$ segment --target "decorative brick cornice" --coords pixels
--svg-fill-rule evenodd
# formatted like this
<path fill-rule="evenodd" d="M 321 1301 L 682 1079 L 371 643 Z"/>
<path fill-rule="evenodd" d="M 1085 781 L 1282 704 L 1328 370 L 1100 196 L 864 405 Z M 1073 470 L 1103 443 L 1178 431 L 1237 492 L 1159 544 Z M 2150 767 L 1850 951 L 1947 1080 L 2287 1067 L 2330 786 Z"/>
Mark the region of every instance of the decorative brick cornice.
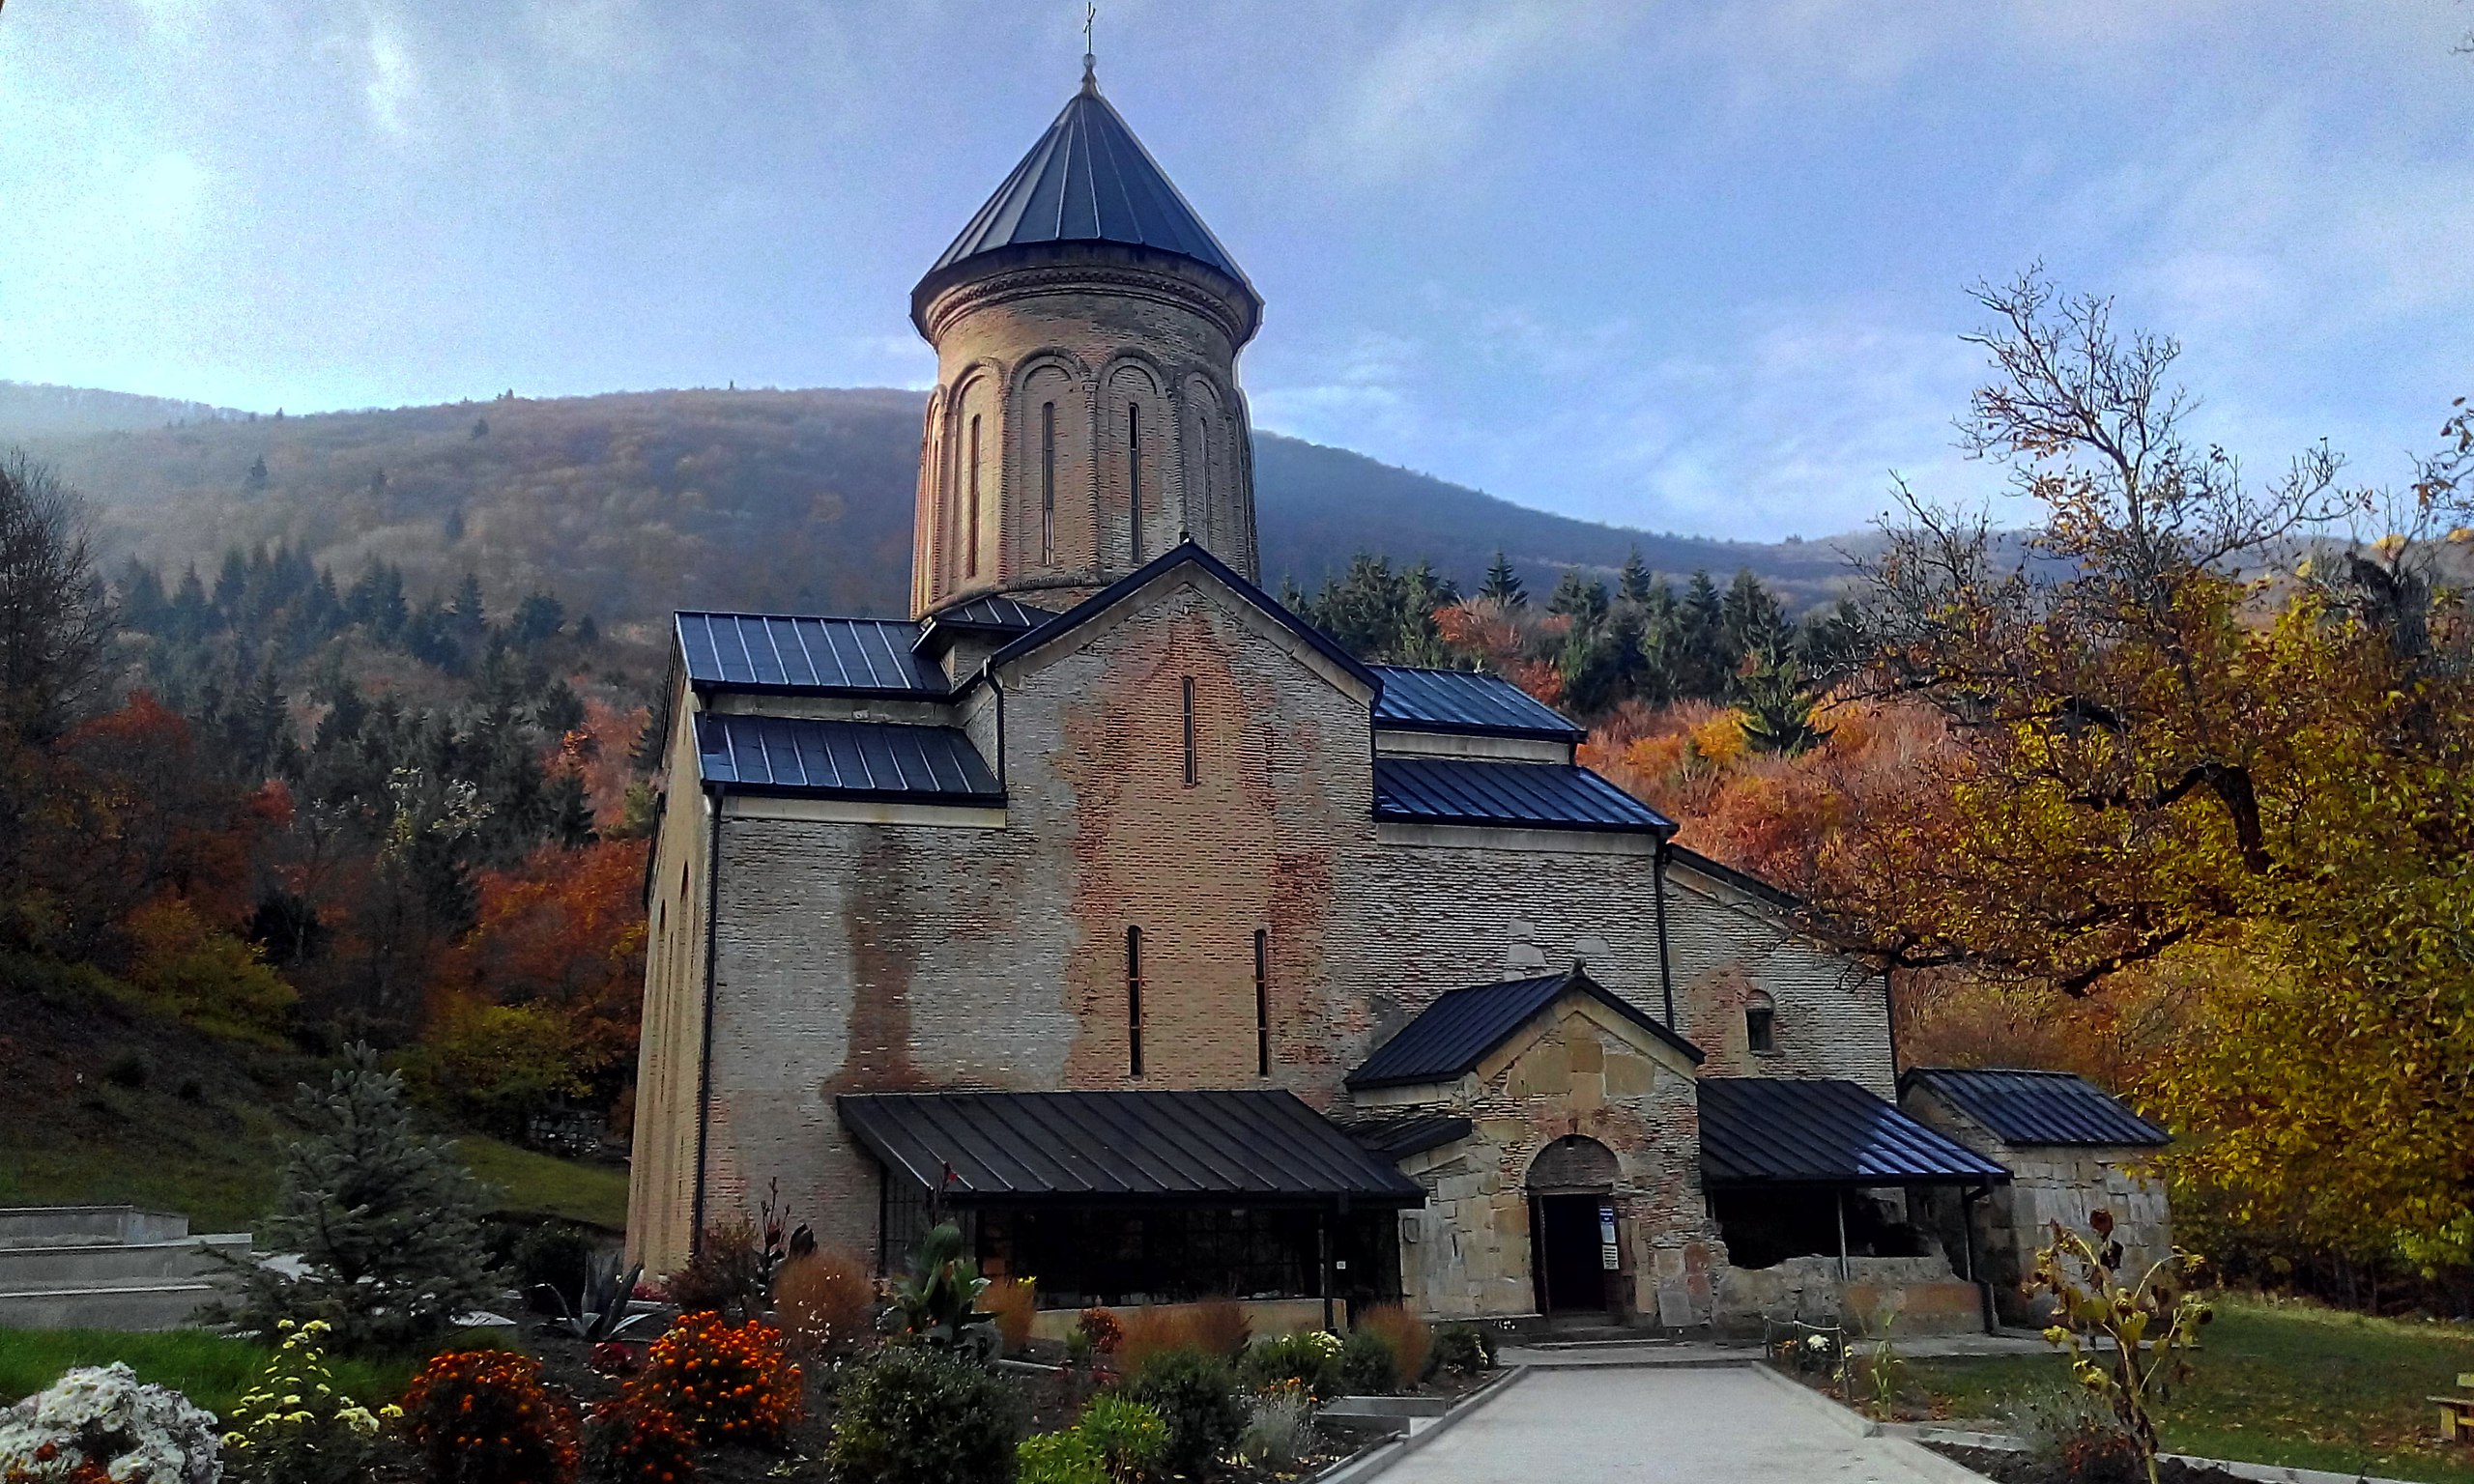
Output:
<path fill-rule="evenodd" d="M 1202 281 L 1199 271 L 1190 276 L 1130 261 L 1092 261 L 1033 263 L 996 269 L 939 289 L 917 312 L 921 328 L 932 342 L 940 342 L 956 322 L 975 310 L 1024 299 L 1065 293 L 1096 293 L 1185 310 L 1208 321 L 1227 336 L 1233 349 L 1251 338 L 1258 320 L 1258 307 L 1249 300 L 1219 292 Z"/>

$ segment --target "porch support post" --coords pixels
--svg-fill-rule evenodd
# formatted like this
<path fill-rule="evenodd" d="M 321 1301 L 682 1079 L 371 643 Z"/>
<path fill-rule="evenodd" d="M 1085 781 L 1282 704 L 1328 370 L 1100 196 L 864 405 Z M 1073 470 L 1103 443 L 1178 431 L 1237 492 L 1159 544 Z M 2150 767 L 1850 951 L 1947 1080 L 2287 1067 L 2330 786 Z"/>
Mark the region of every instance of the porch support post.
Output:
<path fill-rule="evenodd" d="M 1335 1311 L 1332 1277 L 1332 1240 L 1329 1212 L 1317 1208 L 1317 1239 L 1319 1288 L 1323 1312 L 1323 1327 L 1326 1332 L 1335 1332 Z"/>
<path fill-rule="evenodd" d="M 1843 1284 L 1851 1277 L 1845 1217 L 1845 1192 L 1843 1188 L 1833 1187 L 1833 1203 L 1836 1219 L 1839 1260 L 1839 1275 Z"/>
<path fill-rule="evenodd" d="M 1976 1271 L 1976 1246 L 1973 1228 L 1973 1213 L 1976 1202 L 1988 1193 L 1988 1189 L 1962 1189 L 1962 1222 L 1967 1279 L 1977 1286 L 1979 1293 L 1983 1332 L 1989 1335 L 1998 1332 L 1993 1292 L 1990 1283 L 1979 1280 Z"/>

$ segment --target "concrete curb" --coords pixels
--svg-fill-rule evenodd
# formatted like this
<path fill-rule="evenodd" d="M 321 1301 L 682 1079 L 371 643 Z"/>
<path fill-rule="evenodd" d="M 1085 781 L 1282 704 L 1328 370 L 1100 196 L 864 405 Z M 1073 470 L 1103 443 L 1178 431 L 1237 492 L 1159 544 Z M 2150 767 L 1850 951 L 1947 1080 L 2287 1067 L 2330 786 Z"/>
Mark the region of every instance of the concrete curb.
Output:
<path fill-rule="evenodd" d="M 1872 1440 L 1899 1463 L 1938 1484 L 1985 1484 L 1986 1477 L 1920 1444 L 1902 1424 L 1881 1424 L 1805 1386 L 1768 1365 L 1761 1365 L 1758 1371 L 1775 1385 L 1792 1391 L 1804 1409 L 1822 1416 L 1842 1432 Z"/>
<path fill-rule="evenodd" d="M 1313 1478 L 1309 1484 L 1366 1484 L 1466 1417 L 1483 1409 L 1498 1397 L 1515 1387 L 1532 1373 L 1528 1366 L 1513 1367 L 1506 1378 L 1451 1409 L 1431 1425 L 1400 1439 L 1381 1444 Z"/>
<path fill-rule="evenodd" d="M 2408 1484 L 2389 1477 L 2168 1453 L 2159 1456 L 2199 1467 L 2218 1469 L 2258 1484 Z M 2025 1444 L 2012 1436 L 1920 1424 L 1885 1424 L 1884 1435 L 1913 1441 L 1917 1446 L 1930 1442 L 2004 1452 L 2021 1451 Z M 1970 1472 L 1969 1478 L 1982 1477 Z"/>

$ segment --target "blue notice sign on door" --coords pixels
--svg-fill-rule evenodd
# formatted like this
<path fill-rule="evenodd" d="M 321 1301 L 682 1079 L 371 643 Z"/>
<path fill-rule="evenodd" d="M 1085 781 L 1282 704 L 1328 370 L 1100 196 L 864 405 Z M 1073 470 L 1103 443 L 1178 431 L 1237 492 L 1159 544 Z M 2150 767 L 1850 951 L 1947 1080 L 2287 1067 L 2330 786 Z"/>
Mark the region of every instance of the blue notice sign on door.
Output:
<path fill-rule="evenodd" d="M 1598 1209 L 1598 1217 L 1601 1250 L 1601 1266 L 1604 1270 L 1613 1271 L 1619 1269 L 1617 1233 L 1615 1213 L 1612 1205 L 1601 1205 Z"/>

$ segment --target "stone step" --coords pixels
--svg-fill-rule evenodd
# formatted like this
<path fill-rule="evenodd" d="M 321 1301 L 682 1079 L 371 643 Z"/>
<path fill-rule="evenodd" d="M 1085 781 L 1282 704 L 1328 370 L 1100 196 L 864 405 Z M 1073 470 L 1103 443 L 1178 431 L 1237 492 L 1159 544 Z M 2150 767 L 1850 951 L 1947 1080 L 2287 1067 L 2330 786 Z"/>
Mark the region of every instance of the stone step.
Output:
<path fill-rule="evenodd" d="M 1337 1417 L 1384 1416 L 1408 1417 L 1428 1417 L 1444 1415 L 1448 1409 L 1448 1399 L 1438 1396 L 1403 1395 L 1383 1396 L 1366 1395 L 1334 1397 L 1323 1409 L 1325 1414 Z"/>
<path fill-rule="evenodd" d="M 0 1208 L 0 1249 L 71 1245 L 173 1241 L 188 1235 L 188 1219 L 184 1215 L 118 1205 Z"/>
<path fill-rule="evenodd" d="M 0 1291 L 16 1292 L 97 1287 L 122 1283 L 171 1282 L 216 1275 L 223 1270 L 215 1254 L 244 1259 L 249 1251 L 250 1236 L 245 1233 L 193 1236 L 166 1241 L 0 1248 Z"/>
<path fill-rule="evenodd" d="M 84 1288 L 0 1292 L 0 1327 L 45 1329 L 88 1328 L 123 1330 L 158 1330 L 182 1327 L 192 1322 L 200 1306 L 221 1295 L 217 1285 L 202 1280 L 98 1285 Z"/>

